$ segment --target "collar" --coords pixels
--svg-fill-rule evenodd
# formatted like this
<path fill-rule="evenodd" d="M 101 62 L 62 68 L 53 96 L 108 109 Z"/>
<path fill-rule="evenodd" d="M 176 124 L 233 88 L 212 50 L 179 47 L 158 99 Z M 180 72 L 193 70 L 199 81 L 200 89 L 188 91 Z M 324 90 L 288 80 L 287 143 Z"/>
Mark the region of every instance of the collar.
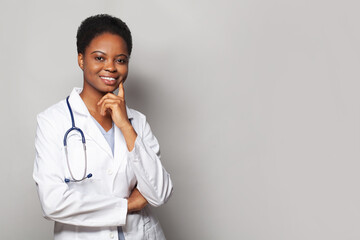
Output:
<path fill-rule="evenodd" d="M 89 117 L 91 116 L 85 104 L 79 94 L 82 92 L 82 88 L 73 88 L 72 92 L 70 94 L 69 98 L 69 102 L 73 112 L 75 112 L 78 114 Z M 127 116 L 128 114 L 128 119 L 133 119 L 133 116 L 131 110 L 126 105 Z"/>

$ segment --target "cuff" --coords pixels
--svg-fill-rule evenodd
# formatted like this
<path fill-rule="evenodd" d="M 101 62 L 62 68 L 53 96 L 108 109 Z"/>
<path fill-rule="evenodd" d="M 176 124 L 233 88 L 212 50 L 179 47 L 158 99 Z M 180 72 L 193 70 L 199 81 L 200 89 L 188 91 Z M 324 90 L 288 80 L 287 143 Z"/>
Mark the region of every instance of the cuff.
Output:
<path fill-rule="evenodd" d="M 124 226 L 126 224 L 126 220 L 128 207 L 128 200 L 122 198 L 116 206 L 115 212 L 116 210 L 118 216 L 118 221 L 116 225 L 119 226 Z"/>

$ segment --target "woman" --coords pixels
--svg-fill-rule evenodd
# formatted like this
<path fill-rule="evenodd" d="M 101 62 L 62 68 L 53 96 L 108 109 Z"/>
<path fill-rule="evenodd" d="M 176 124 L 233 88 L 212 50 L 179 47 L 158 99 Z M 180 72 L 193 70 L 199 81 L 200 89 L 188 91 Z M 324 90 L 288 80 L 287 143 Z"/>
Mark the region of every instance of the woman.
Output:
<path fill-rule="evenodd" d="M 163 167 L 159 158 L 159 145 L 149 126 L 144 115 L 127 107 L 125 103 L 123 84 L 128 76 L 128 65 L 132 47 L 131 33 L 126 24 L 119 19 L 108 15 L 103 14 L 90 17 L 83 21 L 77 32 L 78 63 L 83 72 L 83 88 L 74 88 L 69 97 L 52 106 L 37 116 L 38 124 L 35 143 L 36 155 L 33 174 L 45 218 L 55 220 L 54 235 L 56 240 L 73 239 L 165 239 L 160 224 L 147 205 L 159 206 L 165 203 L 171 195 L 173 186 L 169 175 Z M 84 136 L 78 130 L 70 129 L 72 126 L 81 129 Z M 119 87 L 118 95 L 112 94 Z M 82 142 L 86 142 L 86 151 L 83 147 Z"/>

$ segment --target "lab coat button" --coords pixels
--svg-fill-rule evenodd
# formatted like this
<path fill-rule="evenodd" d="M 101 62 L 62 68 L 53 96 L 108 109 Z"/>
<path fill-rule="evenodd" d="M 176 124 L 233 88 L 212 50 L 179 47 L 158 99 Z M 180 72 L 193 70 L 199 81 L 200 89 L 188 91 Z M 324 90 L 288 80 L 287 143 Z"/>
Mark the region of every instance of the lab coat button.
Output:
<path fill-rule="evenodd" d="M 108 169 L 107 172 L 108 175 L 112 175 L 113 173 L 112 169 Z"/>
<path fill-rule="evenodd" d="M 110 234 L 110 238 L 113 239 L 114 237 L 114 233 L 112 231 Z"/>

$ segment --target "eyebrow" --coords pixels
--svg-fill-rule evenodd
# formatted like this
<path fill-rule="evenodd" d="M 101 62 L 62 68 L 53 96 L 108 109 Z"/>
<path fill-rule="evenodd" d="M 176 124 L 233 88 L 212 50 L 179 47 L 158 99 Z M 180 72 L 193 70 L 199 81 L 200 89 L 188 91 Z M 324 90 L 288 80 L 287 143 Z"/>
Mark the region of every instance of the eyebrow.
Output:
<path fill-rule="evenodd" d="M 97 53 L 101 53 L 102 54 L 107 55 L 107 54 L 101 51 L 97 50 L 95 52 L 94 50 L 91 54 Z M 116 56 L 116 57 L 123 56 L 127 58 L 130 58 L 125 54 L 119 54 L 117 55 Z"/>

